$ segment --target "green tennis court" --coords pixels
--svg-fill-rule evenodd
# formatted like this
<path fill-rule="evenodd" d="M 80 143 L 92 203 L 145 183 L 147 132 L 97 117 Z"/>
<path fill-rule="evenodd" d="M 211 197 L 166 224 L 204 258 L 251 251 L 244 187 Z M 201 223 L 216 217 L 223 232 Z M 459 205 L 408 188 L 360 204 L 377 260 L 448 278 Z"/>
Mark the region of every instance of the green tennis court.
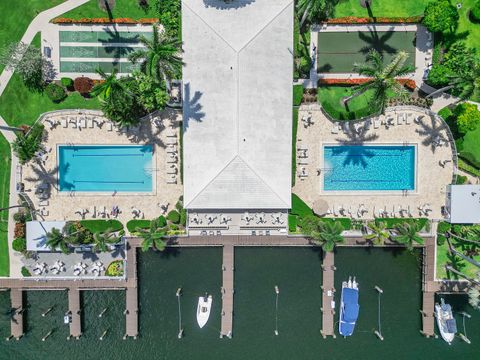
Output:
<path fill-rule="evenodd" d="M 416 33 L 413 31 L 384 31 L 380 32 L 372 31 L 356 31 L 352 32 L 318 32 L 317 60 L 318 72 L 327 73 L 347 73 L 352 72 L 354 62 L 365 62 L 368 50 L 375 49 L 384 55 L 384 62 L 389 62 L 398 52 L 403 50 L 410 54 L 406 64 L 415 67 L 415 39 Z"/>

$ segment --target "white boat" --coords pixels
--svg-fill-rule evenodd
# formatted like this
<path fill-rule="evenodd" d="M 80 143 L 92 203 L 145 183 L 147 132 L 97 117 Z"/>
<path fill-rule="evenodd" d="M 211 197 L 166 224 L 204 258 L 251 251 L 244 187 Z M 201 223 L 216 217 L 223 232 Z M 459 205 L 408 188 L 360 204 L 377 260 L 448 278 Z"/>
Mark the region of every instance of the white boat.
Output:
<path fill-rule="evenodd" d="M 212 295 L 204 295 L 206 296 L 199 297 L 198 301 L 197 310 L 197 322 L 200 328 L 204 327 L 208 321 L 210 314 L 212 302 Z"/>
<path fill-rule="evenodd" d="M 456 322 L 455 318 L 453 316 L 452 309 L 450 305 L 445 303 L 443 298 L 441 298 L 441 304 L 435 303 L 435 314 L 437 321 L 437 325 L 439 329 L 441 335 L 444 340 L 450 345 L 454 338 L 457 331 Z"/>
<path fill-rule="evenodd" d="M 358 285 L 354 276 L 353 281 L 350 276 L 347 283 L 347 281 L 342 282 L 342 288 L 340 310 L 339 328 L 339 332 L 343 337 L 351 336 L 353 333 L 359 313 L 359 307 L 358 300 L 359 292 Z"/>

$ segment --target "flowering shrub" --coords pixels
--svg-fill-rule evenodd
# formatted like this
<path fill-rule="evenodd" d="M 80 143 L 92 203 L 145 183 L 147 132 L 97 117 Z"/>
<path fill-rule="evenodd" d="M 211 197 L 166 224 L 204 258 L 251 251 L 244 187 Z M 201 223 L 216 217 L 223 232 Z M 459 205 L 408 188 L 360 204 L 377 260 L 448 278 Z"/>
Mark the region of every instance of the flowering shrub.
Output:
<path fill-rule="evenodd" d="M 353 78 L 343 79 L 333 78 L 329 78 L 327 79 L 319 79 L 318 84 L 321 85 L 358 85 L 363 84 L 371 80 L 368 78 Z M 399 83 L 411 90 L 413 90 L 416 88 L 416 84 L 414 80 L 410 79 L 398 79 Z"/>
<path fill-rule="evenodd" d="M 129 24 L 153 24 L 158 22 L 158 18 L 142 18 L 137 20 L 130 18 L 117 18 L 113 19 L 105 18 L 83 18 L 79 19 L 65 18 L 55 18 L 52 22 L 56 24 L 106 24 L 110 23 Z"/>
<path fill-rule="evenodd" d="M 24 223 L 16 223 L 14 229 L 14 238 L 25 238 L 25 234 L 26 226 Z"/>
<path fill-rule="evenodd" d="M 422 16 L 406 17 L 379 17 L 375 18 L 363 17 L 357 17 L 350 16 L 346 17 L 325 20 L 324 23 L 331 24 L 358 24 L 379 23 L 418 23 L 422 21 Z"/>
<path fill-rule="evenodd" d="M 94 85 L 94 84 L 93 80 L 87 77 L 79 77 L 74 80 L 74 87 L 76 91 L 77 91 L 81 94 L 88 94 L 92 89 Z"/>

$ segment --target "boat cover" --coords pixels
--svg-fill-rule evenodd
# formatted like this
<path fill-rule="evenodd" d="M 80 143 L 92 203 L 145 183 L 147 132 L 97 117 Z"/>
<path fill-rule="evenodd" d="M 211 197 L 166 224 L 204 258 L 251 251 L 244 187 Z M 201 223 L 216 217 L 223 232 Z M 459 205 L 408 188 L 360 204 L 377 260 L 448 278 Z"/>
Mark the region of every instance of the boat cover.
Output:
<path fill-rule="evenodd" d="M 358 289 L 344 288 L 343 291 L 343 299 L 344 305 L 343 320 L 347 322 L 355 322 L 357 319 L 359 314 L 358 295 Z"/>
<path fill-rule="evenodd" d="M 457 332 L 457 328 L 455 319 L 448 319 L 446 320 L 446 324 L 447 332 L 450 333 L 455 333 Z"/>

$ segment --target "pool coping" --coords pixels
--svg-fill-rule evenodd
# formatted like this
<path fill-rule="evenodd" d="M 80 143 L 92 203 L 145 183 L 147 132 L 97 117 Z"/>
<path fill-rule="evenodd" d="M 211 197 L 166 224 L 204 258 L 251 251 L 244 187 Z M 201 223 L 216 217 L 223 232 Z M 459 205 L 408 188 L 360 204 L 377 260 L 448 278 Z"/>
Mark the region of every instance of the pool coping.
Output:
<path fill-rule="evenodd" d="M 319 195 L 324 196 L 339 196 L 343 195 L 347 196 L 364 195 L 393 195 L 406 196 L 418 194 L 418 169 L 419 171 L 418 162 L 418 143 L 410 142 L 406 143 L 378 142 L 370 142 L 352 143 L 347 145 L 339 143 L 324 142 L 319 145 L 319 166 L 322 170 L 319 179 L 320 184 Z M 414 190 L 336 190 L 324 190 L 324 181 L 325 171 L 323 171 L 324 167 L 324 146 L 413 146 L 415 150 L 414 167 Z"/>
<path fill-rule="evenodd" d="M 60 169 L 59 159 L 60 161 L 59 153 L 59 149 L 61 146 L 74 147 L 74 146 L 83 147 L 94 146 L 92 147 L 108 146 L 112 147 L 123 146 L 152 146 L 152 190 L 144 192 L 133 191 L 131 192 L 125 191 L 111 192 L 101 191 L 97 192 L 89 191 L 60 191 L 60 171 L 56 171 L 56 182 L 57 188 L 55 189 L 57 196 L 63 197 L 65 196 L 69 197 L 74 196 L 74 197 L 81 196 L 157 196 L 157 178 L 156 174 L 158 170 L 157 167 L 157 152 L 154 144 L 108 144 L 79 144 L 57 143 L 55 151 L 57 169 Z"/>

